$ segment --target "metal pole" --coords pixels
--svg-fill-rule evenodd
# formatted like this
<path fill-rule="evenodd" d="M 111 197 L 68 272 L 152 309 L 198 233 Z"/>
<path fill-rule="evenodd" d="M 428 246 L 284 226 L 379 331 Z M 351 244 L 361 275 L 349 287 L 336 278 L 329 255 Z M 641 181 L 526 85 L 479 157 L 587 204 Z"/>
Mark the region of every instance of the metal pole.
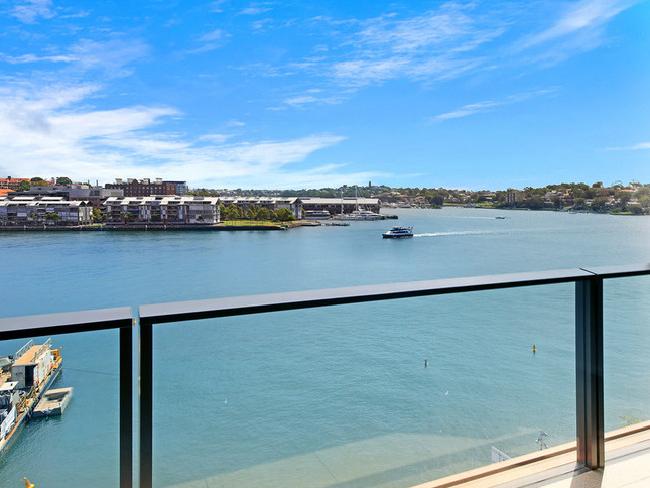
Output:
<path fill-rule="evenodd" d="M 152 331 L 153 327 L 152 323 L 141 319 L 140 324 L 140 437 L 139 454 L 140 452 L 140 488 L 152 488 L 152 481 L 153 417 L 153 350 Z"/>
<path fill-rule="evenodd" d="M 120 488 L 131 488 L 133 479 L 133 381 L 132 377 L 133 371 L 133 325 L 119 328 L 119 355 L 120 359 L 119 374 L 120 381 L 119 392 L 119 401 L 120 409 L 119 413 L 120 431 Z"/>
<path fill-rule="evenodd" d="M 591 469 L 604 468 L 604 392 L 603 369 L 603 279 L 598 277 L 576 280 L 576 411 L 577 433 L 577 463 Z"/>

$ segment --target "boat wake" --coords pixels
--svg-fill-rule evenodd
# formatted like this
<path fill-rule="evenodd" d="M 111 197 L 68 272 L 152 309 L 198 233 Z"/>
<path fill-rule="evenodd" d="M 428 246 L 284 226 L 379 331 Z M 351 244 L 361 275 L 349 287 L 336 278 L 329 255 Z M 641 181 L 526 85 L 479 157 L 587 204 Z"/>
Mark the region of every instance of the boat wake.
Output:
<path fill-rule="evenodd" d="M 482 235 L 499 234 L 504 232 L 492 231 L 453 231 L 449 232 L 440 232 L 428 233 L 414 234 L 414 237 L 439 237 L 454 236 L 477 235 Z"/>

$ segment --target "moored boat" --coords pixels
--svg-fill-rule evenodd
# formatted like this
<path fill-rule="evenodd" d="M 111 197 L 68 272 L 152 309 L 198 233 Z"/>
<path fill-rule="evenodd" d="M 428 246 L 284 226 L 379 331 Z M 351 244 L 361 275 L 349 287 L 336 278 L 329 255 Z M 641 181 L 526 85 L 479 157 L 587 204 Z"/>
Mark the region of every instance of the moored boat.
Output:
<path fill-rule="evenodd" d="M 355 210 L 348 214 L 341 214 L 336 216 L 335 219 L 339 220 L 350 221 L 370 221 L 383 220 L 384 217 L 380 214 L 367 210 Z"/>
<path fill-rule="evenodd" d="M 0 453 L 11 444 L 16 437 L 24 423 L 29 420 L 36 405 L 60 374 L 62 362 L 60 350 L 51 347 L 51 341 L 49 338 L 44 344 L 35 345 L 30 341 L 13 355 L 0 358 Z"/>
<path fill-rule="evenodd" d="M 303 220 L 327 220 L 331 218 L 330 212 L 326 210 L 306 210 L 303 214 Z"/>

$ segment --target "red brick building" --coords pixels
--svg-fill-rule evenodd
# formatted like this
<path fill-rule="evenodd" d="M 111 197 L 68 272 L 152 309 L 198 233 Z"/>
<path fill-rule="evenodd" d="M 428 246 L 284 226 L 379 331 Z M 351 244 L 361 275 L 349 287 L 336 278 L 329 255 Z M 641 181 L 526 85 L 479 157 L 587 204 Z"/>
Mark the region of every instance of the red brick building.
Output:
<path fill-rule="evenodd" d="M 158 195 L 184 195 L 187 191 L 187 187 L 185 181 L 169 181 L 158 178 L 153 180 L 148 178 L 139 179 L 131 178 L 124 180 L 119 178 L 112 184 L 106 184 L 105 189 L 123 190 L 125 197 L 136 197 Z"/>
<path fill-rule="evenodd" d="M 19 190 L 21 182 L 25 181 L 29 183 L 31 178 L 13 178 L 9 176 L 5 178 L 0 178 L 0 189 Z"/>

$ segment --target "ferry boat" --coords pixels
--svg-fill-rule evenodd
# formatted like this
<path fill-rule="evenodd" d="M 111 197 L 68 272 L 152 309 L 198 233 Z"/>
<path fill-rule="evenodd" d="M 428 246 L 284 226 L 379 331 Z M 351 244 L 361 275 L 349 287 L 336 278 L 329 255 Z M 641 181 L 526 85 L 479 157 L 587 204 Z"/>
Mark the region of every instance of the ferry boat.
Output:
<path fill-rule="evenodd" d="M 409 238 L 414 236 L 413 231 L 413 227 L 396 226 L 392 228 L 388 231 L 383 233 L 382 237 L 386 239 L 391 238 Z"/>
<path fill-rule="evenodd" d="M 21 428 L 30 418 L 35 407 L 43 395 L 50 387 L 61 373 L 62 359 L 59 349 L 52 348 L 50 338 L 43 344 L 35 345 L 30 341 L 13 355 L 0 358 L 0 454 L 16 438 Z"/>

